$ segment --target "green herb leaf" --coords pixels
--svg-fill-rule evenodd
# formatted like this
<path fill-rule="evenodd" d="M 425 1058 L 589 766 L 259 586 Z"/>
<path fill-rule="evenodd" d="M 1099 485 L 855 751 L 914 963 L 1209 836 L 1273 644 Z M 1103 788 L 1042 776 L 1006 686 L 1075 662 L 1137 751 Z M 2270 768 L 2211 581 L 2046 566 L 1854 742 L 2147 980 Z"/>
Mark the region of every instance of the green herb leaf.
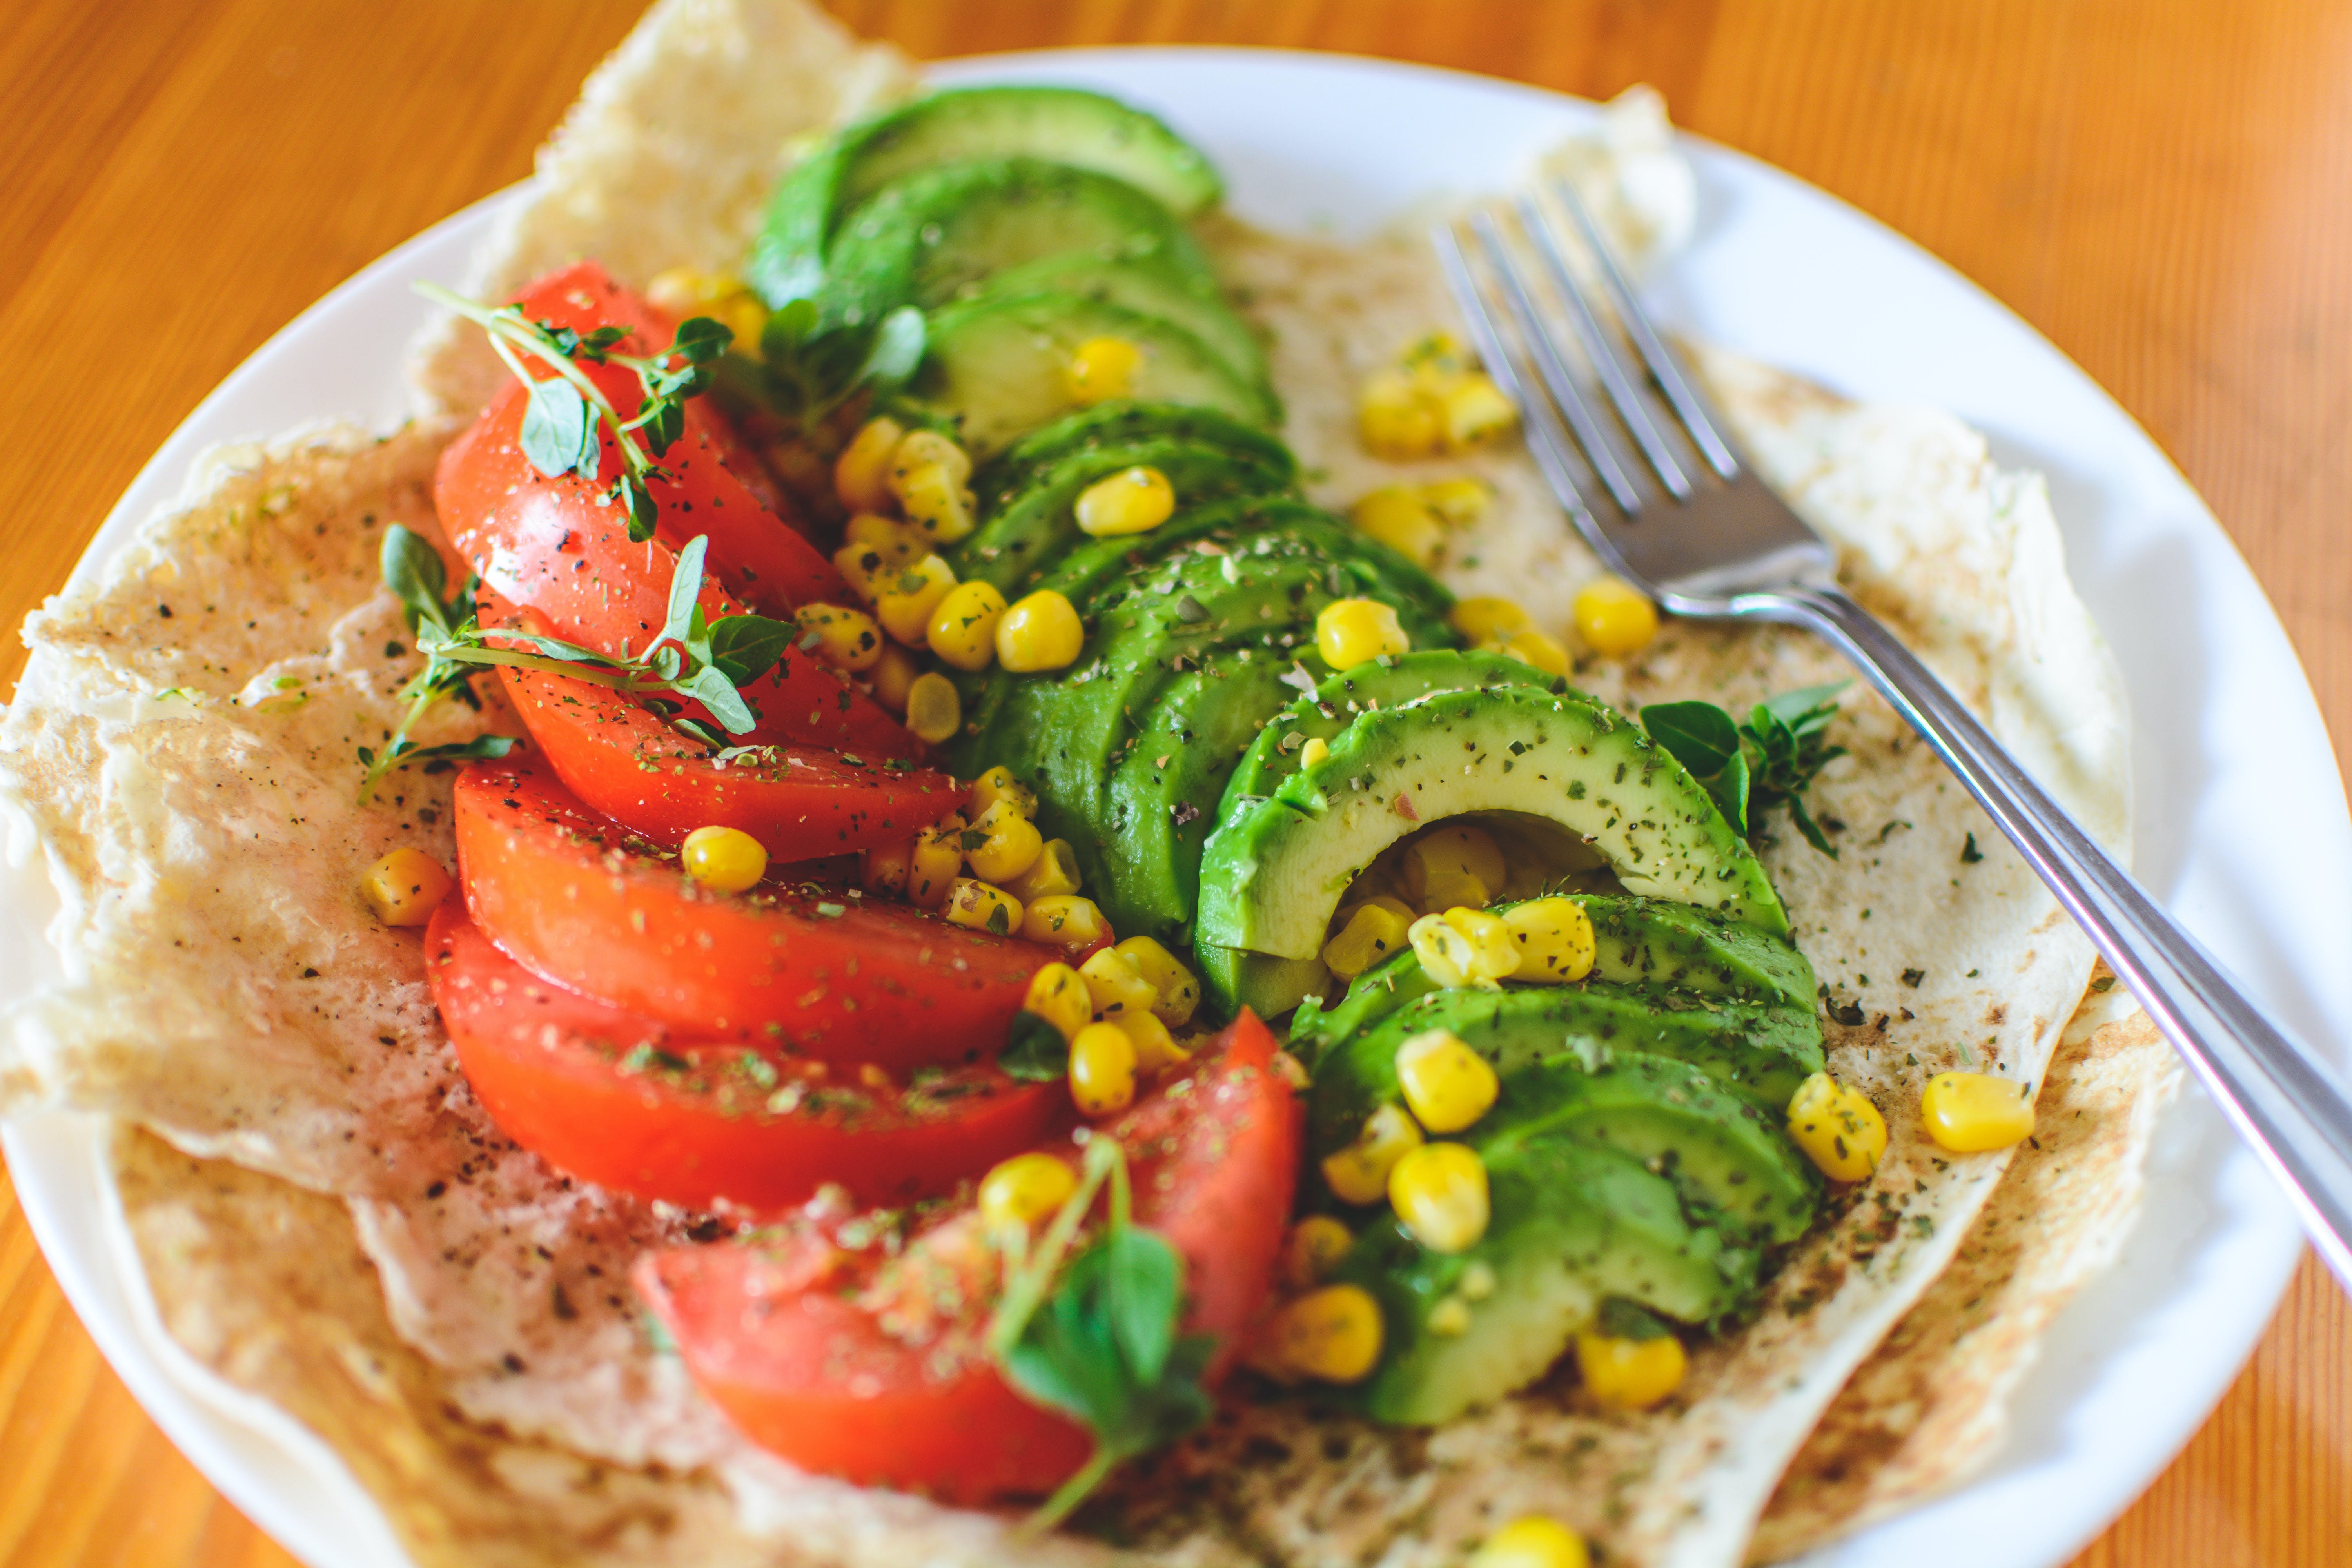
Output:
<path fill-rule="evenodd" d="M 1059 1031 L 1043 1016 L 1024 1011 L 1016 1015 L 1009 1029 L 1007 1045 L 997 1063 L 1007 1075 L 1020 1080 L 1036 1082 L 1060 1082 L 1067 1078 L 1069 1047 Z"/>
<path fill-rule="evenodd" d="M 1666 1337 L 1673 1331 L 1664 1320 L 1633 1300 L 1620 1297 L 1604 1298 L 1600 1309 L 1596 1326 L 1600 1332 L 1611 1338 L 1647 1341 Z"/>
<path fill-rule="evenodd" d="M 1740 733 L 1728 713 L 1713 703 L 1694 700 L 1650 704 L 1640 711 L 1641 722 L 1649 735 L 1696 776 L 1704 777 L 1719 772 L 1740 750 Z"/>
<path fill-rule="evenodd" d="M 533 382 L 520 430 L 520 447 L 528 459 L 542 473 L 553 479 L 574 471 L 592 482 L 596 479 L 601 457 L 596 418 L 580 391 L 566 380 L 551 379 Z"/>
<path fill-rule="evenodd" d="M 738 686 L 750 684 L 772 669 L 791 646 L 796 627 L 793 623 L 749 615 L 721 617 L 709 629 L 709 658 Z"/>
<path fill-rule="evenodd" d="M 1803 796 L 1821 768 L 1845 750 L 1826 743 L 1826 730 L 1838 710 L 1836 698 L 1847 682 L 1798 689 L 1753 706 L 1748 722 L 1736 725 L 1727 712 L 1714 704 L 1696 700 L 1653 704 L 1641 711 L 1641 721 L 1654 742 L 1683 763 L 1706 789 L 1736 831 L 1751 837 L 1761 831 L 1764 812 L 1783 805 L 1801 836 L 1818 851 L 1835 859 L 1839 854 L 1808 810 Z"/>
<path fill-rule="evenodd" d="M 926 320 L 920 309 L 906 305 L 889 312 L 880 321 L 873 342 L 855 378 L 855 384 L 869 384 L 878 388 L 896 387 L 911 377 L 922 358 L 927 340 Z"/>

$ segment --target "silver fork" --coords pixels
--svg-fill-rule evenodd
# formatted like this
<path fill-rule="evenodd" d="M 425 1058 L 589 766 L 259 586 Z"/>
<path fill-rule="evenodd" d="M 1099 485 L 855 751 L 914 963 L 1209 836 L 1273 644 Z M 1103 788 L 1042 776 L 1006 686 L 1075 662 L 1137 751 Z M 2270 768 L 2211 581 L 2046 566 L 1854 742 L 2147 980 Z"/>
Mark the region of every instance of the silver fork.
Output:
<path fill-rule="evenodd" d="M 1833 552 L 1757 475 L 1647 320 L 1591 216 L 1563 180 L 1550 193 L 1572 222 L 1645 375 L 1627 366 L 1576 277 L 1561 232 L 1532 195 L 1509 204 L 1524 245 L 1510 245 L 1495 213 L 1478 210 L 1467 221 L 1470 247 L 1455 225 L 1435 232 L 1439 258 L 1486 368 L 1520 411 L 1528 440 L 1559 501 L 1608 566 L 1680 616 L 1798 625 L 1824 637 L 1924 736 L 2065 906 L 2294 1201 L 2314 1243 L 2336 1278 L 2352 1289 L 2352 1104 L 2341 1077 L 2270 1021 L 2234 981 L 2082 830 L 1928 669 L 1835 584 Z M 1580 353 L 1601 396 L 1572 366 Z"/>

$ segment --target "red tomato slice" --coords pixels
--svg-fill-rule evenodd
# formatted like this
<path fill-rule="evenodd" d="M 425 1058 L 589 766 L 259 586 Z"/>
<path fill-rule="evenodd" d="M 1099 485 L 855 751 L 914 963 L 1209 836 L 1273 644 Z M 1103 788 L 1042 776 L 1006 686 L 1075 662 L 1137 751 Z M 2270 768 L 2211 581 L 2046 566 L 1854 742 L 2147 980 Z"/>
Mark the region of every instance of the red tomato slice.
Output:
<path fill-rule="evenodd" d="M 908 907 L 819 887 L 769 882 L 746 896 L 710 893 L 684 875 L 672 856 L 584 807 L 537 755 L 524 753 L 467 767 L 455 785 L 455 821 L 460 871 L 472 916 L 502 950 L 544 979 L 698 1037 L 762 1043 L 836 1065 L 875 1064 L 894 1072 L 994 1059 L 1035 970 L 1061 956 L 1056 950 L 954 925 Z"/>
<path fill-rule="evenodd" d="M 506 1134 L 570 1174 L 644 1197 L 700 1206 L 722 1198 L 758 1210 L 802 1202 L 827 1182 L 842 1184 L 860 1205 L 887 1205 L 940 1194 L 1046 1136 L 1073 1112 L 1060 1085 L 1017 1082 L 989 1064 L 949 1068 L 908 1089 L 872 1088 L 806 1060 L 689 1036 L 545 983 L 499 951 L 454 899 L 442 903 L 426 931 L 427 973 L 442 1019 L 475 1092 Z"/>
<path fill-rule="evenodd" d="M 639 1260 L 637 1286 L 670 1332 L 698 1384 L 753 1439 L 800 1468 L 866 1484 L 892 1485 L 965 1504 L 1050 1491 L 1090 1457 L 1092 1438 L 1077 1423 L 1024 1400 L 999 1374 L 983 1344 L 1001 1262 L 982 1240 L 974 1211 L 938 1223 L 890 1258 L 813 1222 L 730 1243 L 663 1250 Z M 1184 1259 L 1189 1302 L 1183 1330 L 1220 1338 L 1212 1379 L 1227 1368 L 1268 1299 L 1293 1193 L 1299 1146 L 1299 1108 L 1286 1081 L 1273 1069 L 1274 1037 L 1246 1011 L 1209 1053 L 1108 1128 L 1130 1153 L 1135 1222 L 1164 1236 Z M 1049 1152 L 1075 1159 L 1071 1143 L 1059 1140 Z"/>

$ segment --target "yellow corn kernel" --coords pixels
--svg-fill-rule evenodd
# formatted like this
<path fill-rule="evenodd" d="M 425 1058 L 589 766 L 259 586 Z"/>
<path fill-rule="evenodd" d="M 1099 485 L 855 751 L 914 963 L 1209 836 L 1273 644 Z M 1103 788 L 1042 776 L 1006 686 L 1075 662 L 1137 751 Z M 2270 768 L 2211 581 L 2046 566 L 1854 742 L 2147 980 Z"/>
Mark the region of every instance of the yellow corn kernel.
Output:
<path fill-rule="evenodd" d="M 1122 1015 L 1113 1022 L 1127 1034 L 1135 1050 L 1138 1072 L 1151 1077 L 1190 1059 L 1190 1054 L 1177 1044 L 1168 1026 L 1150 1011 Z"/>
<path fill-rule="evenodd" d="M 1010 935 L 1021 931 L 1025 914 L 1019 901 L 996 886 L 970 877 L 952 878 L 943 913 L 950 922 L 1000 935 Z"/>
<path fill-rule="evenodd" d="M 1082 882 L 1073 846 L 1066 839 L 1045 840 L 1037 861 L 1024 874 L 1007 885 L 1008 889 L 1032 906 L 1044 898 L 1077 893 Z"/>
<path fill-rule="evenodd" d="M 1443 444 L 1446 450 L 1459 452 L 1482 445 L 1510 429 L 1517 422 L 1517 409 L 1490 378 L 1477 372 L 1465 372 L 1438 395 L 1442 409 Z"/>
<path fill-rule="evenodd" d="M 383 924 L 405 927 L 423 925 L 451 889 L 454 882 L 446 868 L 433 856 L 411 847 L 393 850 L 372 864 L 361 879 L 362 896 Z"/>
<path fill-rule="evenodd" d="M 1161 944 L 1149 936 L 1135 936 L 1118 942 L 1115 950 L 1127 959 L 1157 994 L 1150 1010 L 1170 1027 L 1181 1027 L 1191 1020 L 1199 998 L 1199 984 L 1195 976 Z"/>
<path fill-rule="evenodd" d="M 845 544 L 868 546 L 891 564 L 902 567 L 913 563 L 932 551 L 932 539 L 918 528 L 894 519 L 873 512 L 860 512 L 853 515 L 844 528 Z"/>
<path fill-rule="evenodd" d="M 1440 1300 L 1431 1310 L 1426 1321 L 1426 1326 L 1432 1333 L 1448 1337 L 1458 1337 L 1468 1332 L 1474 1322 L 1468 1304 L 1458 1296 L 1449 1296 Z"/>
<path fill-rule="evenodd" d="M 961 698 L 951 681 L 936 672 L 925 672 L 914 678 L 908 689 L 905 717 L 908 729 L 924 742 L 938 745 L 955 734 L 961 723 Z"/>
<path fill-rule="evenodd" d="M 1310 737 L 1301 748 L 1299 755 L 1300 765 L 1302 769 L 1314 767 L 1327 759 L 1330 753 L 1330 748 L 1327 741 L 1319 737 Z"/>
<path fill-rule="evenodd" d="M 1316 621 L 1317 649 L 1334 670 L 1343 671 L 1377 658 L 1409 652 L 1412 643 L 1401 627 L 1395 609 L 1374 600 L 1353 598 L 1334 601 L 1320 611 Z"/>
<path fill-rule="evenodd" d="M 926 637 L 932 652 L 947 663 L 969 672 L 985 668 L 994 657 L 996 626 L 1007 608 L 1003 596 L 992 584 L 977 580 L 958 584 L 940 600 L 930 618 Z"/>
<path fill-rule="evenodd" d="M 1314 1215 L 1300 1219 L 1287 1233 L 1278 1265 L 1281 1285 L 1293 1291 L 1306 1291 L 1322 1283 L 1352 1247 L 1355 1237 L 1345 1224 L 1330 1215 Z"/>
<path fill-rule="evenodd" d="M 1000 764 L 983 771 L 966 789 L 966 815 L 976 822 L 1001 801 L 1009 802 L 1023 817 L 1034 818 L 1037 806 L 1035 793 L 1024 784 L 1005 767 Z"/>
<path fill-rule="evenodd" d="M 1378 1363 L 1383 1346 L 1384 1328 L 1378 1302 L 1365 1289 L 1352 1284 L 1336 1284 L 1317 1289 L 1285 1304 L 1265 1325 L 1254 1360 L 1286 1381 L 1303 1378 L 1340 1384 L 1357 1383 L 1368 1375 Z"/>
<path fill-rule="evenodd" d="M 1025 1229 L 1055 1215 L 1076 1191 L 1077 1178 L 1067 1163 L 1048 1153 L 1034 1151 L 1008 1158 L 992 1168 L 981 1182 L 977 1194 L 981 1213 L 991 1230 Z"/>
<path fill-rule="evenodd" d="M 867 674 L 874 696 L 889 710 L 903 717 L 907 712 L 912 686 L 924 671 L 909 651 L 894 642 L 885 645 Z"/>
<path fill-rule="evenodd" d="M 913 840 L 867 849 L 864 852 L 860 883 L 866 891 L 891 898 L 905 897 L 909 883 Z"/>
<path fill-rule="evenodd" d="M 874 612 L 887 632 L 898 642 L 914 647 L 925 644 L 934 611 L 958 584 L 951 567 L 939 554 L 929 554 L 892 574 L 887 569 L 868 579 L 875 594 Z"/>
<path fill-rule="evenodd" d="M 1500 918 L 1478 909 L 1454 907 L 1444 911 L 1444 920 L 1469 941 L 1475 954 L 1473 981 L 1499 981 L 1516 973 L 1520 950 L 1509 927 Z"/>
<path fill-rule="evenodd" d="M 977 816 L 963 837 L 965 858 L 974 877 L 992 884 L 1003 885 L 1028 870 L 1043 851 L 1043 837 L 1013 800 L 999 800 Z"/>
<path fill-rule="evenodd" d="M 1100 1117 L 1122 1111 L 1133 1101 L 1139 1057 L 1129 1035 L 1114 1023 L 1091 1023 L 1071 1040 L 1067 1079 L 1076 1109 L 1089 1117 Z"/>
<path fill-rule="evenodd" d="M 906 895 L 909 902 L 925 909 L 937 910 L 945 903 L 961 868 L 961 835 L 965 826 L 960 816 L 951 816 L 919 833 L 910 846 Z"/>
<path fill-rule="evenodd" d="M 819 603 L 803 605 L 793 613 L 798 634 L 794 647 L 838 668 L 853 672 L 867 670 L 879 661 L 884 647 L 879 627 L 872 617 L 859 610 Z"/>
<path fill-rule="evenodd" d="M 1147 467 L 1132 467 L 1096 482 L 1081 493 L 1074 505 L 1074 516 L 1079 530 L 1093 537 L 1124 536 L 1155 530 L 1174 512 L 1176 499 L 1170 482 L 1160 470 Z"/>
<path fill-rule="evenodd" d="M 1887 1145 L 1887 1131 L 1878 1109 L 1857 1089 L 1840 1084 L 1824 1071 L 1809 1076 L 1790 1100 L 1786 1116 L 1792 1139 L 1824 1174 L 1835 1181 L 1850 1183 L 1867 1179 L 1875 1169 Z"/>
<path fill-rule="evenodd" d="M 894 470 L 892 484 L 910 521 L 937 543 L 954 543 L 970 534 L 976 524 L 976 500 L 971 491 L 954 479 L 943 465 L 925 465 L 902 474 Z"/>
<path fill-rule="evenodd" d="M 1937 1074 L 1929 1079 L 1922 1097 L 1922 1117 L 1927 1131 L 1937 1143 L 1952 1152 L 1973 1152 L 2006 1148 L 2031 1136 L 2035 1127 L 2035 1109 L 2029 1085 L 1994 1074 L 1953 1071 Z"/>
<path fill-rule="evenodd" d="M 1433 1133 L 1456 1132 L 1475 1124 L 1494 1104 L 1500 1088 L 1495 1068 L 1451 1031 L 1439 1028 L 1411 1037 L 1397 1048 L 1394 1060 L 1399 1085 L 1410 1110 L 1423 1128 Z"/>
<path fill-rule="evenodd" d="M 1475 1303 L 1494 1296 L 1499 1282 L 1492 1268 L 1483 1262 L 1475 1262 L 1465 1268 L 1456 1289 L 1464 1300 Z"/>
<path fill-rule="evenodd" d="M 698 828 L 688 834 L 681 849 L 681 862 L 687 874 L 700 885 L 716 892 L 739 893 L 756 886 L 764 878 L 769 859 L 768 852 L 759 841 L 740 829 L 716 825 Z"/>
<path fill-rule="evenodd" d="M 1040 1016 L 1054 1026 L 1066 1041 L 1071 1039 L 1092 1020 L 1093 1005 L 1088 990 L 1077 972 L 1066 963 L 1052 963 L 1039 969 L 1032 979 L 1024 999 L 1024 1010 Z"/>
<path fill-rule="evenodd" d="M 1571 662 L 1568 650 L 1556 639 L 1542 632 L 1531 628 L 1515 633 L 1498 645 L 1499 651 L 1555 677 L 1564 677 L 1570 671 Z"/>
<path fill-rule="evenodd" d="M 1139 345 L 1123 339 L 1100 337 L 1081 343 L 1065 369 L 1065 389 L 1070 402 L 1084 405 L 1131 395 L 1144 365 L 1144 353 Z"/>
<path fill-rule="evenodd" d="M 1585 1386 L 1597 1401 L 1612 1407 L 1638 1410 L 1651 1408 L 1677 1389 L 1686 1372 L 1687 1358 L 1680 1340 L 1670 1333 L 1646 1339 L 1620 1338 L 1586 1331 L 1577 1335 L 1577 1363 Z"/>
<path fill-rule="evenodd" d="M 1585 584 L 1575 595 L 1570 610 L 1580 637 L 1597 652 L 1611 658 L 1629 657 L 1647 646 L 1657 634 L 1659 624 L 1655 605 L 1633 587 L 1614 576 L 1601 576 Z"/>
<path fill-rule="evenodd" d="M 893 449 L 887 473 L 892 479 L 936 466 L 954 483 L 960 485 L 969 480 L 973 468 L 970 455 L 951 438 L 937 430 L 917 429 L 908 432 Z M 898 493 L 893 485 L 892 493 Z"/>
<path fill-rule="evenodd" d="M 1338 933 L 1325 944 L 1320 956 L 1327 968 L 1343 980 L 1350 980 L 1403 949 L 1415 911 L 1398 900 L 1382 894 L 1352 908 Z"/>
<path fill-rule="evenodd" d="M 1406 892 L 1425 903 L 1438 882 L 1465 878 L 1490 890 L 1502 889 L 1508 878 L 1508 864 L 1500 847 L 1486 831 L 1465 823 L 1448 823 L 1423 832 L 1408 844 L 1401 859 Z M 1475 901 L 1465 898 L 1454 901 L 1479 907 L 1488 900 L 1482 897 Z"/>
<path fill-rule="evenodd" d="M 1596 956 L 1596 940 L 1591 920 L 1581 906 L 1564 896 L 1535 900 L 1516 906 L 1500 914 L 1520 955 L 1511 978 L 1537 984 L 1567 984 L 1583 979 L 1591 971 Z"/>
<path fill-rule="evenodd" d="M 1005 669 L 1017 674 L 1062 669 L 1076 660 L 1084 645 L 1084 623 L 1069 598 L 1051 589 L 1037 591 L 1013 604 L 997 623 L 994 634 L 997 658 Z"/>
<path fill-rule="evenodd" d="M 1025 940 L 1076 951 L 1094 946 L 1109 935 L 1109 928 L 1097 905 L 1087 898 L 1072 895 L 1056 894 L 1039 897 L 1029 903 L 1021 931 Z"/>
<path fill-rule="evenodd" d="M 681 267 L 666 269 L 650 279 L 646 288 L 646 299 L 671 315 L 687 316 L 708 313 L 708 309 L 746 289 L 742 280 L 730 274 Z"/>
<path fill-rule="evenodd" d="M 1355 1142 L 1324 1158 L 1319 1166 L 1328 1186 L 1341 1202 L 1360 1205 L 1380 1202 L 1387 1194 L 1390 1175 L 1397 1163 L 1409 1152 L 1423 1144 L 1422 1130 L 1400 1106 L 1383 1103 L 1368 1117 Z"/>
<path fill-rule="evenodd" d="M 1444 542 L 1444 523 L 1419 489 L 1406 486 L 1387 486 L 1366 494 L 1349 509 L 1349 516 L 1356 528 L 1425 568 L 1433 564 Z"/>
<path fill-rule="evenodd" d="M 866 422 L 836 458 L 834 476 L 835 491 L 843 505 L 853 512 L 880 512 L 887 508 L 893 499 L 887 484 L 891 458 L 906 433 L 899 422 L 883 416 Z"/>
<path fill-rule="evenodd" d="M 1152 1011 L 1158 1001 L 1156 990 L 1129 956 L 1113 947 L 1094 953 L 1080 967 L 1095 1003 L 1097 1016 L 1113 1020 L 1126 1014 Z"/>
<path fill-rule="evenodd" d="M 1480 520 L 1491 505 L 1493 493 L 1487 486 L 1475 479 L 1458 478 L 1436 482 L 1422 487 L 1420 496 L 1443 522 L 1453 527 L 1465 526 Z"/>
<path fill-rule="evenodd" d="M 1444 437 L 1444 410 L 1438 402 L 1415 385 L 1412 378 L 1401 372 L 1386 371 L 1369 378 L 1360 394 L 1358 404 L 1359 437 L 1367 451 L 1384 459 L 1401 461 L 1430 457 L 1439 450 Z"/>
<path fill-rule="evenodd" d="M 1423 1144 L 1406 1152 L 1390 1172 L 1388 1188 L 1391 1204 L 1401 1222 L 1425 1248 L 1441 1253 L 1458 1253 L 1475 1245 L 1485 1236 L 1491 1215 L 1487 1173 L 1477 1152 L 1464 1143 L 1441 1142 Z"/>
<path fill-rule="evenodd" d="M 1446 921 L 1443 914 L 1427 914 L 1417 919 L 1408 927 L 1407 939 L 1416 954 L 1421 968 L 1433 983 L 1444 989 L 1479 988 L 1499 988 L 1495 981 L 1477 982 L 1474 977 L 1479 966 L 1476 950 L 1464 934 Z"/>
<path fill-rule="evenodd" d="M 896 582 L 901 571 L 871 545 L 846 543 L 834 552 L 832 559 L 854 597 L 868 606 L 874 605 L 888 586 Z"/>
<path fill-rule="evenodd" d="M 1527 611 L 1515 601 L 1496 596 L 1475 596 L 1457 601 L 1448 618 L 1453 628 L 1474 642 L 1502 641 L 1532 625 Z"/>
<path fill-rule="evenodd" d="M 1491 1534 L 1468 1561 L 1465 1568 L 1591 1568 L 1591 1556 L 1585 1542 L 1577 1532 L 1549 1517 L 1532 1515 L 1517 1520 Z"/>

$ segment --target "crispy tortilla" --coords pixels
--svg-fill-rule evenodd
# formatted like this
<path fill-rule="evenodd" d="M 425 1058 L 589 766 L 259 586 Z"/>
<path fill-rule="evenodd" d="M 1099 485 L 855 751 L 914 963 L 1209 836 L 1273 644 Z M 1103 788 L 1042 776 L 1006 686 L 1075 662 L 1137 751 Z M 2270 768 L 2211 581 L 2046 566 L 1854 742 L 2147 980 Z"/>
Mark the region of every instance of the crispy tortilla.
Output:
<path fill-rule="evenodd" d="M 373 563 L 383 522 L 431 527 L 423 498 L 446 419 L 378 441 L 341 430 L 215 461 L 187 507 L 155 521 L 100 583 L 33 617 L 28 682 L 0 728 L 0 804 L 59 888 L 66 982 L 10 1008 L 0 1050 L 5 1101 L 104 1108 L 161 1136 L 120 1144 L 126 1212 L 173 1333 L 223 1376 L 281 1402 L 345 1455 L 422 1563 L 1021 1563 L 1116 1556 L 1099 1539 L 1017 1540 L 1003 1519 L 801 1476 L 744 1445 L 646 1338 L 619 1281 L 637 1249 L 700 1230 L 698 1218 L 574 1185 L 504 1141 L 474 1104 L 425 1002 L 415 937 L 375 926 L 352 890 L 357 869 L 398 842 L 447 853 L 446 777 L 403 773 L 389 808 L 358 808 L 352 752 L 390 726 L 390 695 L 415 665 Z M 1832 1067 L 1879 1100 L 1895 1134 L 1886 1163 L 1801 1250 L 1747 1331 L 1698 1352 L 1684 1392 L 1650 1415 L 1603 1415 L 1559 1380 L 1433 1434 L 1380 1432 L 1281 1402 L 1233 1408 L 1208 1432 L 1128 1478 L 1091 1520 L 1171 1561 L 1438 1563 L 1517 1510 L 1559 1513 L 1629 1563 L 1735 1563 L 1780 1473 L 1829 1406 L 1821 1462 L 1806 1458 L 1760 1546 L 1787 1552 L 1949 1480 L 1997 1437 L 2000 1405 L 2085 1248 L 2111 1247 L 2128 1206 L 2158 1058 L 2096 1045 L 2083 1111 L 2099 1154 L 1948 1157 L 1924 1143 L 1913 1111 L 1927 1072 L 1969 1062 L 2041 1079 L 2091 971 L 2089 948 L 1927 752 L 1875 698 L 1850 691 L 1818 809 L 1843 823 L 1836 862 L 1790 838 L 1767 855 L 1824 985 Z M 2122 699 L 2111 661 L 2068 584 L 2039 481 L 1998 470 L 1975 436 L 1940 415 L 1854 407 L 1769 370 L 1715 355 L 1703 367 L 1762 467 L 1840 547 L 1845 576 L 2110 845 L 2128 830 Z M 493 295 L 543 266 L 593 252 L 634 283 L 668 264 L 725 265 L 740 247 L 785 137 L 898 87 L 896 63 L 782 0 L 665 0 L 596 78 L 542 163 L 543 184 L 479 265 Z M 1334 502 L 1400 476 L 1356 448 L 1348 400 L 1365 372 L 1451 312 L 1418 242 L 1342 248 L 1219 227 L 1210 237 L 1268 329 L 1300 458 Z M 1591 665 L 1579 680 L 1622 704 L 1693 694 L 1734 705 L 1845 671 L 1795 633 L 1675 625 L 1631 666 Z M 1592 562 L 1563 527 L 1520 451 L 1477 458 L 1497 498 L 1445 574 L 1461 592 L 1509 592 L 1558 630 Z M 1832 1407 L 1841 1385 L 1952 1260 L 1978 1212 L 2013 1166 L 2042 1219 L 2009 1252 L 1971 1246 L 1962 1266 L 2005 1286 L 1990 1323 L 1935 1303 Z M 461 407 L 480 385 L 463 341 L 441 337 L 420 358 L 421 397 Z M 487 721 L 451 709 L 441 740 Z"/>

